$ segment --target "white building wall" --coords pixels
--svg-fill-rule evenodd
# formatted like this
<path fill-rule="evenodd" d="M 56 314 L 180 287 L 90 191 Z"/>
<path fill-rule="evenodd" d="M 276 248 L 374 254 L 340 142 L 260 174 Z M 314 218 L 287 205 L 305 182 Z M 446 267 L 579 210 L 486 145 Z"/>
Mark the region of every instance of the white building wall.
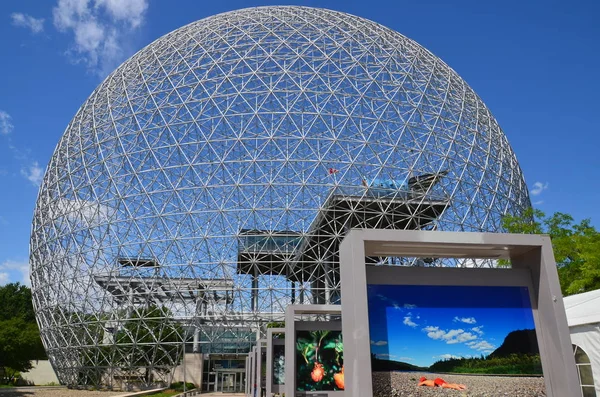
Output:
<path fill-rule="evenodd" d="M 31 382 L 35 385 L 46 385 L 52 382 L 58 385 L 59 383 L 58 379 L 49 361 L 47 360 L 32 361 L 33 367 L 30 371 L 21 373 L 22 378 L 29 382 Z"/>
<path fill-rule="evenodd" d="M 182 364 L 176 367 L 174 375 L 173 382 L 185 381 L 193 383 L 200 388 L 202 385 L 202 375 L 204 358 L 202 353 L 186 353 L 184 357 L 185 365 L 185 378 L 184 375 L 184 365 Z"/>

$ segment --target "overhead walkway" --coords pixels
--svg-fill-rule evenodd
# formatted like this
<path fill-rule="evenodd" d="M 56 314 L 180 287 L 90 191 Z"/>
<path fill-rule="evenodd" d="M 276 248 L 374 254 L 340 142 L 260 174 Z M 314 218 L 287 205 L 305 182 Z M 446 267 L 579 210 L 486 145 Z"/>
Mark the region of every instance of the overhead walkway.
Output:
<path fill-rule="evenodd" d="M 282 275 L 292 283 L 292 302 L 298 296 L 301 303 L 303 302 L 303 289 L 296 294 L 296 283 L 310 282 L 313 303 L 336 302 L 339 297 L 339 284 L 338 253 L 339 245 L 347 232 L 353 228 L 411 229 L 422 230 L 430 226 L 445 210 L 448 205 L 448 198 L 429 193 L 431 189 L 447 172 L 442 173 L 421 175 L 409 179 L 407 188 L 399 188 L 382 183 L 375 185 L 366 183 L 362 186 L 354 187 L 340 187 L 332 190 L 319 210 L 314 220 L 306 233 L 285 231 L 241 230 L 239 236 L 237 273 L 252 275 L 253 309 L 257 301 L 258 278 L 262 275 Z M 367 258 L 368 261 L 377 262 L 378 258 Z"/>

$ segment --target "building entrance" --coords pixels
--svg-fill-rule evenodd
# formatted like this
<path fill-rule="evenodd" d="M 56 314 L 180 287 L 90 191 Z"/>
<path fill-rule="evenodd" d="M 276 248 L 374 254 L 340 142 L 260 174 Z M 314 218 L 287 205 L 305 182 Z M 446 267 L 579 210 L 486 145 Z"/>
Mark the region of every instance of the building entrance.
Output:
<path fill-rule="evenodd" d="M 215 391 L 233 393 L 244 392 L 245 388 L 245 369 L 240 370 L 238 369 L 225 369 L 221 370 L 216 370 L 216 378 Z"/>

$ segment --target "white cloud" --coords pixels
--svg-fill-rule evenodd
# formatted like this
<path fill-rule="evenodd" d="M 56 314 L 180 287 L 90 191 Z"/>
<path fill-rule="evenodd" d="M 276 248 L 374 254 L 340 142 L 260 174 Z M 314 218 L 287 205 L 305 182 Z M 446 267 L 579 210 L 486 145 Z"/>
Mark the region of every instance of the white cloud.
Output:
<path fill-rule="evenodd" d="M 30 285 L 29 270 L 29 263 L 26 261 L 6 260 L 0 264 L 0 284 L 4 284 L 10 280 L 10 272 L 17 271 L 15 272 L 20 273 L 21 280 L 16 280 L 23 284 Z"/>
<path fill-rule="evenodd" d="M 484 334 L 483 329 L 482 331 L 483 326 L 476 326 L 478 327 L 474 327 L 470 329 L 475 332 L 480 335 L 480 336 Z"/>
<path fill-rule="evenodd" d="M 388 344 L 388 343 L 389 342 L 381 340 L 383 341 L 371 341 L 371 344 L 377 346 L 384 346 Z"/>
<path fill-rule="evenodd" d="M 454 317 L 453 321 L 456 322 L 462 322 L 468 324 L 474 324 L 476 323 L 476 319 L 473 317 L 465 317 L 461 318 L 457 317 Z"/>
<path fill-rule="evenodd" d="M 41 184 L 43 177 L 43 170 L 37 162 L 33 162 L 33 163 L 26 167 L 21 170 L 21 175 L 28 179 L 33 185 L 38 186 Z"/>
<path fill-rule="evenodd" d="M 412 304 L 404 304 L 404 306 L 403 307 L 407 309 L 413 309 L 417 307 L 416 305 Z"/>
<path fill-rule="evenodd" d="M 428 337 L 435 340 L 440 339 L 445 335 L 445 331 L 439 329 L 439 327 L 435 326 L 428 326 L 423 329 L 427 334 Z"/>
<path fill-rule="evenodd" d="M 133 28 L 140 26 L 143 22 L 143 18 L 148 6 L 147 0 L 130 0 L 126 1 L 120 0 L 96 0 L 95 9 L 104 7 L 109 14 L 116 20 L 123 21 L 129 24 Z"/>
<path fill-rule="evenodd" d="M 29 15 L 21 13 L 14 13 L 10 15 L 14 26 L 23 27 L 28 28 L 31 32 L 35 34 L 40 33 L 44 30 L 44 23 L 45 19 L 41 18 L 35 18 Z"/>
<path fill-rule="evenodd" d="M 4 135 L 11 133 L 14 128 L 13 124 L 11 122 L 12 117 L 6 112 L 2 110 L 0 110 L 0 134 L 6 134 Z"/>
<path fill-rule="evenodd" d="M 404 317 L 403 324 L 407 325 L 408 326 L 413 328 L 417 327 L 418 323 L 417 325 L 414 321 L 412 321 L 410 313 L 409 314 L 409 315 Z"/>
<path fill-rule="evenodd" d="M 59 31 L 72 33 L 74 38 L 74 44 L 68 53 L 75 63 L 84 62 L 92 70 L 103 76 L 115 68 L 126 56 L 127 39 L 133 31 L 143 24 L 148 4 L 148 0 L 58 0 L 58 4 L 53 10 L 53 19 L 54 25 Z"/>
<path fill-rule="evenodd" d="M 438 359 L 459 359 L 462 357 L 450 354 L 443 354 L 438 356 L 434 356 L 431 358 Z"/>
<path fill-rule="evenodd" d="M 543 183 L 538 181 L 533 184 L 533 188 L 530 191 L 531 195 L 536 196 L 540 194 L 545 190 L 548 188 L 548 183 Z"/>
<path fill-rule="evenodd" d="M 463 343 L 477 339 L 477 336 L 469 332 L 463 332 L 465 331 L 462 332 L 452 336 L 453 337 L 445 339 L 447 344 L 450 344 Z"/>
<path fill-rule="evenodd" d="M 543 200 L 539 200 L 534 202 L 533 201 L 533 205 L 540 205 L 544 203 L 544 202 Z"/>
<path fill-rule="evenodd" d="M 470 332 L 466 332 L 462 329 L 456 329 L 447 331 L 441 330 L 436 326 L 429 326 L 422 329 L 427 332 L 427 336 L 432 339 L 445 341 L 448 344 L 464 343 L 472 340 L 477 339 L 477 336 Z"/>
<path fill-rule="evenodd" d="M 480 351 L 489 351 L 494 350 L 495 346 L 484 340 L 479 340 L 481 341 L 475 341 L 467 343 L 465 344 L 468 346 L 472 349 L 474 349 Z"/>
<path fill-rule="evenodd" d="M 54 219 L 59 219 L 63 217 L 68 218 L 71 223 L 81 224 L 87 227 L 93 227 L 101 225 L 107 221 L 112 216 L 114 216 L 115 212 L 112 208 L 94 201 L 82 200 L 73 200 L 61 198 L 56 201 L 53 206 L 53 210 L 50 212 L 50 216 Z"/>

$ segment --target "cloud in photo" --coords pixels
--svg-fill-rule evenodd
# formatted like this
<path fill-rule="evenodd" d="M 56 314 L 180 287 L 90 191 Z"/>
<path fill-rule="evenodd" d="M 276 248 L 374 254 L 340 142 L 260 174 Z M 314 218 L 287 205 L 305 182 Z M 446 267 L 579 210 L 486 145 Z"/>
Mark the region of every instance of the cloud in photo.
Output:
<path fill-rule="evenodd" d="M 462 322 L 468 324 L 474 324 L 476 323 L 476 319 L 473 317 L 464 317 L 460 318 L 456 316 L 455 316 L 453 320 L 455 322 Z"/>
<path fill-rule="evenodd" d="M 386 341 L 380 340 L 382 341 L 371 341 L 371 344 L 375 346 L 384 346 L 388 344 L 388 342 Z"/>
<path fill-rule="evenodd" d="M 477 339 L 477 336 L 472 333 L 464 331 L 463 329 L 454 329 L 447 331 L 443 330 L 436 326 L 429 326 L 422 329 L 426 332 L 428 337 L 435 340 L 440 340 L 444 341 L 448 344 L 452 344 L 463 343 Z"/>
<path fill-rule="evenodd" d="M 461 357 L 456 355 L 450 354 L 441 354 L 443 355 L 433 356 L 432 357 L 432 358 L 437 359 L 445 359 L 443 360 L 450 359 L 459 359 L 463 357 Z"/>
<path fill-rule="evenodd" d="M 466 345 L 475 350 L 487 352 L 491 352 L 496 347 L 487 341 L 483 340 L 478 340 L 480 341 L 475 341 L 466 343 Z"/>
<path fill-rule="evenodd" d="M 413 321 L 411 313 L 408 314 L 408 315 L 404 317 L 403 324 L 408 326 L 414 328 L 418 326 L 418 324 Z"/>

